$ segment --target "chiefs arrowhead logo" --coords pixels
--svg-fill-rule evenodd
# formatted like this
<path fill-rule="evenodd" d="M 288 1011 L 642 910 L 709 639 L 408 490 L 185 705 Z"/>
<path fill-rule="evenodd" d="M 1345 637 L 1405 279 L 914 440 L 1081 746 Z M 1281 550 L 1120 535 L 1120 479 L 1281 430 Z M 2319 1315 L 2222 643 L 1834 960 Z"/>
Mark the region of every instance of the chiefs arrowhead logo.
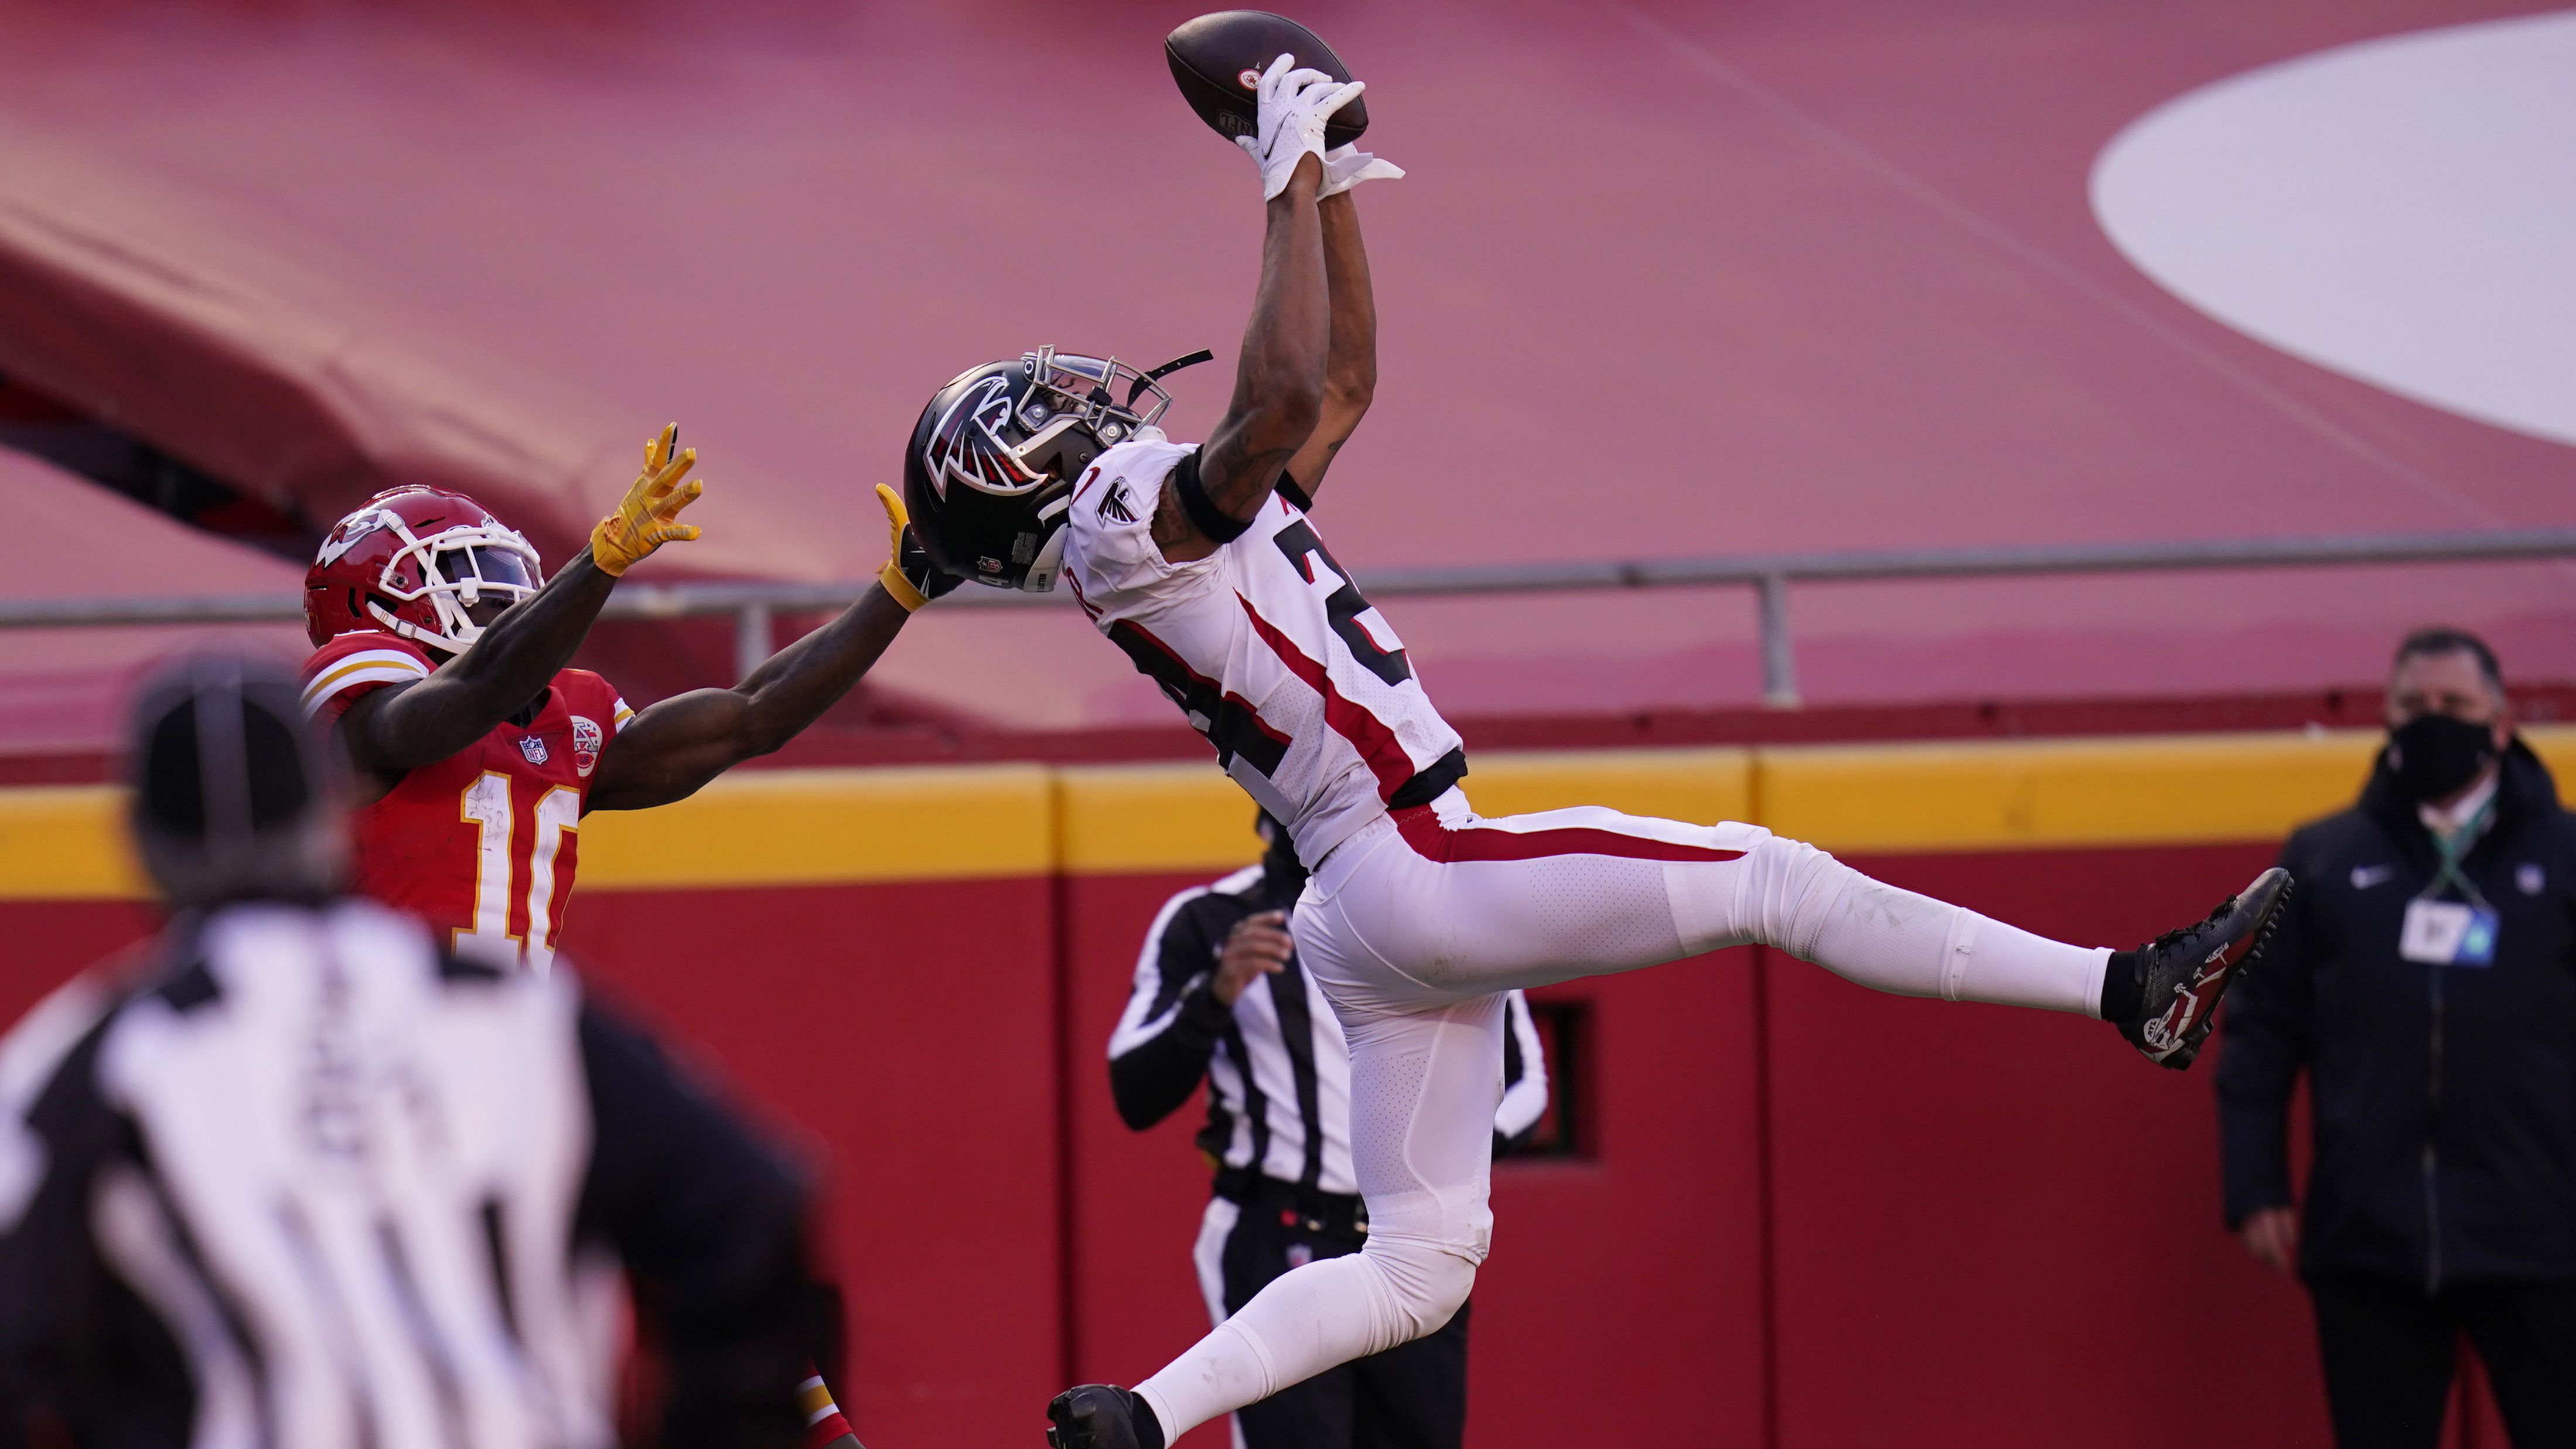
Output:
<path fill-rule="evenodd" d="M 317 563 L 325 567 L 344 557 L 368 535 L 399 521 L 395 516 L 380 508 L 369 508 L 353 514 L 343 520 L 324 541 L 318 553 Z"/>

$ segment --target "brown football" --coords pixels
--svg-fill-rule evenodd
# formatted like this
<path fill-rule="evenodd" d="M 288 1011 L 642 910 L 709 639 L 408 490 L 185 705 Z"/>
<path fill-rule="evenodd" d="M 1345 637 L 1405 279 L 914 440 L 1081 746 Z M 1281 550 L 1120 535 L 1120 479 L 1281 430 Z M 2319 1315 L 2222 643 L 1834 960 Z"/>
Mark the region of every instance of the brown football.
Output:
<path fill-rule="evenodd" d="M 1261 11 L 1241 10 L 1206 14 L 1185 23 L 1168 34 L 1165 45 L 1170 70 L 1185 99 L 1202 120 L 1229 140 L 1256 131 L 1256 88 L 1260 75 L 1279 54 L 1293 55 L 1298 66 L 1320 70 L 1339 80 L 1353 79 L 1347 67 L 1317 36 L 1291 19 Z M 1338 147 L 1356 140 L 1367 129 L 1366 97 L 1355 98 L 1330 118 L 1326 129 L 1326 146 Z"/>

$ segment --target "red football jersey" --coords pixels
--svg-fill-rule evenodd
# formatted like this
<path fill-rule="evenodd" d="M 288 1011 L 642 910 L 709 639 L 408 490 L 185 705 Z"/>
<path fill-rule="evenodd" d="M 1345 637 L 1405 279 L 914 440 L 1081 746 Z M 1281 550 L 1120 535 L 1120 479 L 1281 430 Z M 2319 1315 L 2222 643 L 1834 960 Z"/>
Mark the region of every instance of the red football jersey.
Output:
<path fill-rule="evenodd" d="M 535 717 L 524 728 L 506 721 L 456 756 L 409 771 L 391 791 L 356 817 L 356 890 L 416 915 L 443 934 L 459 954 L 499 965 L 550 966 L 577 868 L 579 829 L 592 776 L 605 743 L 633 714 L 605 679 L 586 670 L 559 671 Z M 331 723 L 369 691 L 427 677 L 433 667 L 423 650 L 390 633 L 367 631 L 340 635 L 316 651 L 304 669 L 307 714 Z"/>

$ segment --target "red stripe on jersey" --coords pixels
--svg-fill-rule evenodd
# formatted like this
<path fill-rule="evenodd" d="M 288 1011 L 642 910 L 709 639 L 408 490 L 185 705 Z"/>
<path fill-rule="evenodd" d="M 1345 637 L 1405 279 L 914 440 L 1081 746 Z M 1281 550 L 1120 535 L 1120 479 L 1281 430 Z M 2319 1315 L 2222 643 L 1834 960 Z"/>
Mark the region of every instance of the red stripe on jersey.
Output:
<path fill-rule="evenodd" d="M 1102 612 L 1087 599 L 1079 583 L 1076 571 L 1068 569 L 1063 571 L 1061 576 L 1070 588 L 1079 605 L 1091 619 L 1098 621 Z"/>
<path fill-rule="evenodd" d="M 364 630 L 338 635 L 315 649 L 303 666 L 300 681 L 308 700 L 307 710 L 318 710 L 317 721 L 324 726 L 335 725 L 341 716 L 366 695 L 394 684 L 410 682 L 397 677 L 400 665 L 343 668 L 344 662 L 360 654 L 395 654 L 411 660 L 426 674 L 437 667 L 426 651 L 414 643 L 388 632 Z M 331 692 L 317 700 L 311 698 L 317 685 Z M 342 679 L 326 679 L 336 668 L 342 668 Z"/>
<path fill-rule="evenodd" d="M 1391 730 L 1371 712 L 1342 694 L 1332 682 L 1324 665 L 1307 656 L 1288 636 L 1260 616 L 1248 599 L 1238 593 L 1238 598 L 1255 631 L 1290 670 L 1323 698 L 1326 724 L 1353 745 L 1376 778 L 1381 801 L 1389 801 L 1417 771 L 1415 765 Z"/>
<path fill-rule="evenodd" d="M 1283 751 L 1293 745 L 1293 738 L 1261 718 L 1253 705 L 1239 695 L 1222 689 L 1220 682 L 1196 672 L 1173 647 L 1133 620 L 1116 620 L 1110 625 L 1114 642 L 1122 630 L 1139 640 L 1169 662 L 1166 670 L 1149 669 L 1142 660 L 1136 660 L 1141 670 L 1161 684 L 1180 687 L 1185 695 L 1200 693 L 1229 708 L 1227 720 L 1213 720 L 1206 733 L 1220 744 L 1241 753 L 1240 742 L 1217 738 L 1219 729 L 1235 716 Z M 1185 710 L 1203 709 L 1203 701 L 1184 698 L 1178 701 Z M 1269 768 L 1277 768 L 1273 758 Z"/>
<path fill-rule="evenodd" d="M 1584 828 L 1519 831 L 1482 827 L 1455 829 L 1444 826 L 1431 806 L 1416 806 L 1392 812 L 1401 836 L 1418 855 L 1441 864 L 1483 861 L 1517 861 L 1565 855 L 1594 855 L 1655 861 L 1720 863 L 1740 859 L 1744 852 L 1691 846 L 1607 830 Z"/>

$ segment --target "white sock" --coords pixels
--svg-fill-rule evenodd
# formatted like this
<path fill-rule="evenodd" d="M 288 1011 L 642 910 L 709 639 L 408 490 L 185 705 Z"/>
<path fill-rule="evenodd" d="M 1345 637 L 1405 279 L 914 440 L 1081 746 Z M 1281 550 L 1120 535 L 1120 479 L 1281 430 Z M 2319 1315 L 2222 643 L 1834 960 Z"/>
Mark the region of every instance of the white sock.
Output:
<path fill-rule="evenodd" d="M 1442 1327 L 1467 1297 L 1476 1272 L 1471 1261 L 1429 1243 L 1373 1233 L 1367 1251 L 1311 1262 L 1276 1278 L 1231 1318 L 1134 1390 L 1152 1408 L 1171 1442 L 1191 1428 L 1271 1395 L 1339 1364 L 1393 1347 Z"/>
<path fill-rule="evenodd" d="M 1196 1426 L 1264 1398 L 1283 1386 L 1275 1382 L 1267 1353 L 1230 1319 L 1133 1390 L 1154 1412 L 1163 1429 L 1166 1446 Z"/>
<path fill-rule="evenodd" d="M 1857 983 L 1885 991 L 2098 1015 L 2101 985 L 2110 950 L 2059 943 L 1962 908 L 1876 881 L 1818 852 L 1799 871 L 1807 877 L 1786 948 Z"/>

